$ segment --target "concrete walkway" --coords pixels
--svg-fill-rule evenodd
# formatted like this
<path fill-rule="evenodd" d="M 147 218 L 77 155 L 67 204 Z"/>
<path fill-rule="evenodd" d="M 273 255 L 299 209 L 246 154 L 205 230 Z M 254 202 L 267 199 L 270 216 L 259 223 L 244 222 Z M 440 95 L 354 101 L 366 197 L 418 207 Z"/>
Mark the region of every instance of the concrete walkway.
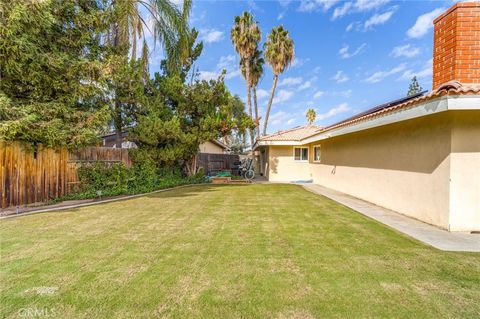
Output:
<path fill-rule="evenodd" d="M 480 252 L 480 234 L 473 234 L 462 232 L 449 232 L 389 210 L 361 200 L 340 192 L 335 191 L 319 185 L 313 184 L 300 184 L 306 189 L 317 194 L 319 194 L 329 198 L 362 214 L 412 237 L 422 242 L 441 250 L 448 251 L 475 252 Z"/>

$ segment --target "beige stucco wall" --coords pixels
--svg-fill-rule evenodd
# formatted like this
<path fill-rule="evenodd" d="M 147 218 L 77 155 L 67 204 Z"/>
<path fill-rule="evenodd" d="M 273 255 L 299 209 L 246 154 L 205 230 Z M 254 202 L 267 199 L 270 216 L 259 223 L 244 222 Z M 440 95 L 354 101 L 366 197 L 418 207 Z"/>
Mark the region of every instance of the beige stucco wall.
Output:
<path fill-rule="evenodd" d="M 225 153 L 225 150 L 221 147 L 220 146 L 209 141 L 207 141 L 199 146 L 200 150 L 200 153 L 204 153 L 221 154 Z"/>
<path fill-rule="evenodd" d="M 480 230 L 480 112 L 468 111 L 458 111 L 453 114 L 452 121 L 452 131 L 450 163 L 450 230 L 456 231 L 473 230 Z"/>
<path fill-rule="evenodd" d="M 478 111 L 449 111 L 336 137 L 309 144 L 310 163 L 295 163 L 293 159 L 293 146 L 270 146 L 269 179 L 273 181 L 287 181 L 313 178 L 313 182 L 351 195 L 440 227 L 452 230 L 480 230 L 480 116 Z M 321 145 L 321 163 L 312 163 L 313 145 Z"/>
<path fill-rule="evenodd" d="M 294 161 L 293 152 L 293 146 L 270 146 L 268 154 L 268 177 L 269 181 L 283 182 L 287 182 L 299 180 L 310 179 L 311 177 L 309 162 L 302 162 Z"/>
<path fill-rule="evenodd" d="M 401 213 L 447 229 L 448 225 L 449 197 L 449 186 L 450 122 L 448 116 L 444 113 L 423 118 L 411 120 L 362 131 L 322 141 L 322 157 L 321 164 L 311 164 L 314 182 L 354 196 Z"/>

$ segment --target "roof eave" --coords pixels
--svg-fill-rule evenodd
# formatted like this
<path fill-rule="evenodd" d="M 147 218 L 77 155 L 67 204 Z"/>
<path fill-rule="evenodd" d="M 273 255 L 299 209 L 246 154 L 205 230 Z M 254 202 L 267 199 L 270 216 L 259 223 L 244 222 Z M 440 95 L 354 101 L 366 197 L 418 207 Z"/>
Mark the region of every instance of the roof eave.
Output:
<path fill-rule="evenodd" d="M 258 147 L 263 146 L 283 146 L 298 145 L 302 145 L 302 142 L 297 140 L 292 140 L 272 141 L 267 141 L 257 140 L 255 143 L 253 148 L 252 149 L 252 150 L 256 150 Z"/>
<path fill-rule="evenodd" d="M 226 150 L 230 150 L 230 147 L 229 147 L 225 144 L 217 140 L 214 139 L 209 141 L 211 142 L 222 148 Z"/>
<path fill-rule="evenodd" d="M 306 138 L 301 141 L 303 145 L 333 137 L 360 131 L 411 119 L 451 110 L 480 110 L 480 95 L 445 95 L 440 97 L 414 104 L 406 108 L 402 108 L 382 114 L 378 114 L 377 116 L 350 124 L 322 131 L 313 136 Z"/>

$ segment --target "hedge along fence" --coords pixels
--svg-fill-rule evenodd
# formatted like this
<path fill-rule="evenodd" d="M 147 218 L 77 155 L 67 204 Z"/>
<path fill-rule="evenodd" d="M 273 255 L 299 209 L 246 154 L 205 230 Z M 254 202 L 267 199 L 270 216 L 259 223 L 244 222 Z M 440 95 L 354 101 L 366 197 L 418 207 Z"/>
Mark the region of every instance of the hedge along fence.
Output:
<path fill-rule="evenodd" d="M 84 163 L 95 162 L 104 162 L 108 163 L 123 162 L 128 168 L 132 164 L 127 149 L 119 149 L 103 147 L 88 147 L 71 153 L 64 148 L 53 149 L 41 146 L 29 147 L 17 142 L 13 143 L 0 142 L 0 190 L 1 196 L 0 203 L 2 208 L 13 206 L 20 206 L 40 202 L 44 202 L 70 193 L 77 189 L 79 184 L 77 173 L 78 167 Z"/>

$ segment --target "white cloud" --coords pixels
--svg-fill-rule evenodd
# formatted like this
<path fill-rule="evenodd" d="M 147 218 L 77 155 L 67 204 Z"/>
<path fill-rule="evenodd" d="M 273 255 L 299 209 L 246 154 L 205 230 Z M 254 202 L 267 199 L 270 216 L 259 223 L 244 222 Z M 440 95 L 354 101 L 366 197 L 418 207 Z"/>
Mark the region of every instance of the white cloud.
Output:
<path fill-rule="evenodd" d="M 321 91 L 317 91 L 313 96 L 314 99 L 317 99 L 323 96 L 325 92 Z"/>
<path fill-rule="evenodd" d="M 295 57 L 294 58 L 294 59 L 291 65 L 292 68 L 304 66 L 303 65 L 310 60 L 307 58 L 308 59 L 303 59 Z"/>
<path fill-rule="evenodd" d="M 228 55 L 226 56 L 222 56 L 217 64 L 217 73 L 220 74 L 225 68 L 226 72 L 225 79 L 231 79 L 233 78 L 241 75 L 241 73 L 237 63 L 237 57 L 234 55 Z"/>
<path fill-rule="evenodd" d="M 317 113 L 316 120 L 320 120 L 320 121 L 334 116 L 338 114 L 344 113 L 350 110 L 350 108 L 347 103 L 343 103 L 339 105 L 330 109 L 330 110 L 324 113 L 318 114 Z"/>
<path fill-rule="evenodd" d="M 349 98 L 352 94 L 352 90 L 350 89 L 342 91 L 332 91 L 331 94 L 333 96 L 342 96 L 346 98 Z"/>
<path fill-rule="evenodd" d="M 340 56 L 344 59 L 350 58 L 355 56 L 363 52 L 363 51 L 367 45 L 366 43 L 362 43 L 355 51 L 351 52 L 349 52 L 349 46 L 345 44 L 342 47 L 339 51 Z"/>
<path fill-rule="evenodd" d="M 349 32 L 353 29 L 354 25 L 354 22 L 350 23 L 346 28 L 346 31 Z"/>
<path fill-rule="evenodd" d="M 229 55 L 225 56 L 222 56 L 217 64 L 217 68 L 222 69 L 228 69 L 232 67 L 232 64 L 234 64 L 236 60 L 236 59 L 235 55 Z"/>
<path fill-rule="evenodd" d="M 408 44 L 406 45 L 394 47 L 390 55 L 396 58 L 401 57 L 411 58 L 417 56 L 420 52 L 420 48 Z"/>
<path fill-rule="evenodd" d="M 293 96 L 294 92 L 286 90 L 281 89 L 275 94 L 274 99 L 274 103 L 280 104 L 288 100 Z"/>
<path fill-rule="evenodd" d="M 291 114 L 284 111 L 278 111 L 270 115 L 269 124 L 272 126 L 281 126 L 284 128 L 285 124 L 288 125 L 292 125 L 296 120 L 296 114 Z"/>
<path fill-rule="evenodd" d="M 263 12 L 263 10 L 256 4 L 254 0 L 247 0 L 247 4 L 251 11 L 258 11 Z"/>
<path fill-rule="evenodd" d="M 285 7 L 289 5 L 292 1 L 293 0 L 278 0 L 279 4 L 283 7 Z"/>
<path fill-rule="evenodd" d="M 320 9 L 324 10 L 322 11 L 327 11 L 337 3 L 341 0 L 301 0 L 300 3 L 300 7 L 299 5 L 298 11 L 303 12 L 309 12 L 316 11 Z"/>
<path fill-rule="evenodd" d="M 217 64 L 215 71 L 199 71 L 199 80 L 209 80 L 218 78 L 221 74 L 223 70 L 227 70 L 226 71 L 225 79 L 231 79 L 241 75 L 241 73 L 237 63 L 237 59 L 235 55 L 229 55 L 225 56 L 221 56 Z"/>
<path fill-rule="evenodd" d="M 366 11 L 378 8 L 390 2 L 390 0 L 357 0 L 355 4 L 355 7 L 360 11 Z"/>
<path fill-rule="evenodd" d="M 221 41 L 224 37 L 224 32 L 213 28 L 211 29 L 200 29 L 199 34 L 199 36 L 200 40 L 205 42 L 206 43 L 212 43 Z"/>
<path fill-rule="evenodd" d="M 433 20 L 438 16 L 445 11 L 445 8 L 437 8 L 437 9 L 419 16 L 416 21 L 414 25 L 407 31 L 407 36 L 411 38 L 420 38 L 426 34 L 432 27 L 433 29 Z"/>
<path fill-rule="evenodd" d="M 316 66 L 313 70 L 312 73 L 315 74 L 319 74 L 321 72 L 321 68 L 320 66 Z"/>
<path fill-rule="evenodd" d="M 267 97 L 271 94 L 266 90 L 262 89 L 257 89 L 256 94 L 258 99 L 262 99 Z"/>
<path fill-rule="evenodd" d="M 368 83 L 376 83 L 381 81 L 387 77 L 401 72 L 405 70 L 406 66 L 404 63 L 396 67 L 389 70 L 383 71 L 378 71 L 373 74 L 365 80 Z"/>
<path fill-rule="evenodd" d="M 198 76 L 199 78 L 199 80 L 204 80 L 208 81 L 213 79 L 217 79 L 220 74 L 218 72 L 204 71 L 200 71 Z"/>
<path fill-rule="evenodd" d="M 231 79 L 233 78 L 241 75 L 241 73 L 240 69 L 237 68 L 237 69 L 231 71 L 227 71 L 226 76 L 225 74 L 225 79 Z"/>
<path fill-rule="evenodd" d="M 332 20 L 339 18 L 351 13 L 356 12 L 364 12 L 372 10 L 377 9 L 391 1 L 389 0 L 358 0 L 354 2 L 345 2 L 343 5 L 336 7 L 332 15 Z M 352 25 L 350 29 L 354 26 Z"/>
<path fill-rule="evenodd" d="M 364 25 L 364 29 L 367 30 L 372 27 L 377 25 L 381 25 L 384 24 L 389 21 L 393 14 L 394 14 L 394 10 L 390 10 L 381 14 L 375 14 L 366 21 Z"/>
<path fill-rule="evenodd" d="M 433 59 L 430 59 L 424 64 L 423 68 L 417 71 L 414 71 L 410 69 L 406 70 L 403 74 L 401 78 L 403 80 L 409 80 L 415 76 L 420 79 L 421 78 L 430 78 L 432 77 L 432 73 Z"/>
<path fill-rule="evenodd" d="M 202 12 L 197 12 L 194 10 L 192 10 L 190 17 L 190 23 L 194 24 L 205 21 L 207 13 L 205 10 L 201 11 Z"/>
<path fill-rule="evenodd" d="M 287 77 L 283 79 L 282 78 L 282 82 L 281 80 L 278 85 L 279 87 L 284 86 L 288 86 L 299 85 L 304 80 L 300 77 Z"/>
<path fill-rule="evenodd" d="M 307 89 L 311 87 L 312 87 L 312 85 L 311 81 L 307 81 L 305 82 L 301 85 L 298 88 L 299 91 Z"/>
<path fill-rule="evenodd" d="M 349 13 L 353 5 L 351 2 L 345 2 L 343 5 L 336 8 L 335 9 L 332 16 L 332 20 L 334 20 L 343 16 Z"/>
<path fill-rule="evenodd" d="M 337 83 L 341 83 L 345 82 L 349 80 L 349 77 L 342 71 L 337 71 L 337 73 L 331 78 Z"/>

